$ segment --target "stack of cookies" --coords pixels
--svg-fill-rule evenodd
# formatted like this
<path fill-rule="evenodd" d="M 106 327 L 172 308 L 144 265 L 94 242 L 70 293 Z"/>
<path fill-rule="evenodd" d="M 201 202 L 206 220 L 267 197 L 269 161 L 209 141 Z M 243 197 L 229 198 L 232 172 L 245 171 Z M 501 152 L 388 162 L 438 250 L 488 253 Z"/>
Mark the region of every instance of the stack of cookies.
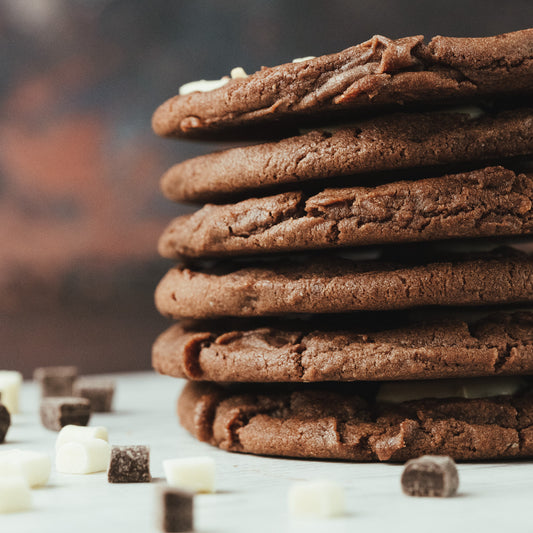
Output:
<path fill-rule="evenodd" d="M 162 178 L 163 192 L 170 200 L 206 204 L 195 213 L 174 219 L 160 239 L 160 254 L 180 262 L 164 276 L 156 291 L 156 304 L 161 314 L 180 320 L 155 341 L 152 364 L 161 373 L 189 380 L 177 404 L 181 423 L 197 438 L 226 450 L 271 455 L 369 461 L 405 460 L 424 454 L 444 454 L 462 460 L 533 456 L 533 395 L 526 375 L 533 373 L 533 314 L 526 309 L 533 300 L 533 257 L 527 253 L 527 239 L 533 232 L 533 174 L 526 158 L 533 153 L 533 33 L 532 29 L 486 38 L 411 37 L 393 40 L 380 36 L 336 54 L 304 58 L 248 75 L 239 67 L 220 80 L 189 83 L 155 112 L 152 125 L 159 136 L 205 139 L 245 138 L 251 144 L 187 160 L 172 167 Z"/>

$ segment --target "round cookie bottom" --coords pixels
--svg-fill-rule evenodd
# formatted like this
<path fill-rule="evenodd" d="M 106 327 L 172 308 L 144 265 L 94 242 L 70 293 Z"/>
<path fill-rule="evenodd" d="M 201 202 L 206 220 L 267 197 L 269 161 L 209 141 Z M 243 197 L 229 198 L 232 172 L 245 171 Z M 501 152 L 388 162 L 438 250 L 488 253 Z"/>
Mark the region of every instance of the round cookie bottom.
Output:
<path fill-rule="evenodd" d="M 531 392 L 483 399 L 465 399 L 461 398 L 416 400 L 397 404 L 381 404 L 370 401 L 356 394 L 344 394 L 320 388 L 303 389 L 290 392 L 272 390 L 263 394 L 228 390 L 213 384 L 188 382 L 178 401 L 178 414 L 182 425 L 198 439 L 227 451 L 284 457 L 360 461 L 403 461 L 426 454 L 448 455 L 457 460 L 476 460 L 533 457 L 533 396 Z"/>

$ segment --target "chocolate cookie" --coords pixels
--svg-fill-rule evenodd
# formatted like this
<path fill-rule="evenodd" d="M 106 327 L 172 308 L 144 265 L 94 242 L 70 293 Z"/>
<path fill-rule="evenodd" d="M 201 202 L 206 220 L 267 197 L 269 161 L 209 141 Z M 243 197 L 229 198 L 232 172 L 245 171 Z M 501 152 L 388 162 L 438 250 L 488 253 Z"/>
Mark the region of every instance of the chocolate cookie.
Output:
<path fill-rule="evenodd" d="M 533 456 L 533 395 L 527 392 L 511 395 L 471 399 L 462 398 L 426 399 L 408 401 L 394 404 L 365 399 L 355 393 L 342 393 L 314 388 L 290 392 L 268 391 L 264 393 L 231 391 L 211 384 L 188 382 L 178 402 L 178 413 L 182 425 L 197 438 L 227 451 L 280 456 L 361 461 L 403 461 L 426 454 L 448 455 L 457 460 L 501 459 Z"/>
<path fill-rule="evenodd" d="M 238 262 L 225 264 L 205 270 L 177 266 L 171 269 L 159 283 L 155 295 L 156 305 L 161 313 L 170 317 L 206 318 L 222 316 L 256 316 L 292 313 L 335 313 L 359 310 L 389 310 L 431 305 L 467 305 L 529 302 L 533 301 L 533 258 L 524 253 L 484 253 L 475 258 L 452 257 L 434 262 L 415 258 L 394 263 L 384 263 L 377 261 L 356 261 L 325 254 L 321 257 L 291 257 L 263 262 L 253 266 Z"/>
<path fill-rule="evenodd" d="M 270 68 L 264 68 L 249 77 L 229 80 L 222 87 L 206 92 L 196 92 L 171 98 L 157 109 L 151 121 L 156 134 L 166 136 L 199 137 L 209 135 L 224 138 L 227 129 L 238 128 L 306 119 L 325 120 L 340 116 L 344 118 L 359 111 L 389 106 L 397 108 L 406 104 L 464 100 L 483 96 L 531 91 L 533 83 L 533 29 L 529 29 L 501 35 L 482 38 L 456 38 L 436 36 L 426 45 L 422 35 L 393 40 L 382 36 L 375 36 L 368 41 L 338 53 Z"/>
<path fill-rule="evenodd" d="M 152 354 L 153 368 L 163 374 L 195 380 L 221 382 L 304 382 L 370 380 L 407 380 L 478 376 L 533 374 L 533 312 L 501 313 L 470 323 L 455 319 L 401 326 L 391 329 L 361 327 L 359 319 L 352 319 L 352 328 L 346 331 L 328 330 L 337 320 L 321 320 L 320 330 L 308 328 L 303 320 L 280 327 L 252 327 L 237 329 L 226 328 L 204 329 L 201 324 L 189 326 L 178 324 L 171 327 L 156 340 Z"/>
<path fill-rule="evenodd" d="M 414 181 L 401 181 L 372 188 L 359 187 L 339 189 L 328 189 L 308 198 L 302 191 L 290 192 L 263 198 L 252 198 L 238 203 L 219 206 L 208 204 L 193 214 L 176 218 L 166 229 L 159 241 L 159 251 L 164 257 L 175 258 L 181 256 L 202 257 L 329 248 L 337 247 L 507 235 L 520 235 L 533 233 L 533 175 L 518 174 L 502 167 L 489 167 L 475 171 Z"/>
<path fill-rule="evenodd" d="M 194 158 L 176 165 L 166 172 L 161 181 L 162 190 L 167 198 L 177 201 L 216 201 L 222 197 L 274 186 L 311 180 L 397 169 L 466 162 L 473 162 L 533 153 L 533 109 L 527 108 L 484 115 L 473 119 L 467 113 L 399 113 L 360 122 L 356 125 L 332 130 L 315 130 L 303 135 L 274 142 L 231 149 Z"/>

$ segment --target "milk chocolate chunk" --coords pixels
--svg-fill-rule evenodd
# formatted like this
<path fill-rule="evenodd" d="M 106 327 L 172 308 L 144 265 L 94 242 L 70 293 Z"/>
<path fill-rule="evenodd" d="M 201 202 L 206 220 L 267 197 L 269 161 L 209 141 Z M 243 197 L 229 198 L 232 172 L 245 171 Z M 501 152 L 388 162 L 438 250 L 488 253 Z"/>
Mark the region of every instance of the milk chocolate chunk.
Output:
<path fill-rule="evenodd" d="M 403 492 L 408 496 L 429 497 L 449 497 L 456 494 L 459 484 L 459 478 L 457 469 L 455 463 L 451 457 L 443 456 L 426 455 L 416 459 L 409 460 L 406 464 L 401 477 L 401 484 Z"/>
<path fill-rule="evenodd" d="M 413 181 L 404 180 L 375 187 L 356 187 L 336 189 L 326 189 L 308 198 L 301 190 L 260 198 L 252 198 L 237 203 L 217 206 L 208 204 L 193 214 L 176 218 L 165 230 L 159 242 L 159 251 L 165 257 L 176 258 L 180 256 L 203 257 L 266 253 L 407 242 L 415 242 L 462 238 L 527 235 L 533 233 L 533 175 L 518 174 L 501 166 L 484 168 L 469 172 Z"/>
<path fill-rule="evenodd" d="M 530 91 L 533 74 L 533 30 L 528 29 L 496 36 L 481 38 L 457 38 L 438 36 L 426 44 L 422 35 L 392 40 L 379 34 L 361 44 L 333 54 L 261 70 L 243 79 L 232 79 L 216 90 L 175 96 L 164 103 L 154 113 L 152 123 L 155 133 L 165 136 L 202 137 L 208 136 L 224 138 L 229 130 L 258 129 L 268 124 L 279 124 L 286 128 L 288 122 L 323 122 L 334 117 L 345 117 L 386 107 L 396 109 L 411 104 L 472 99 L 490 95 L 511 94 Z"/>
<path fill-rule="evenodd" d="M 108 479 L 109 483 L 130 483 L 151 482 L 150 465 L 150 450 L 148 446 L 140 445 L 132 445 L 128 446 L 112 446 L 111 457 L 108 472 Z"/>
<path fill-rule="evenodd" d="M 232 196 L 256 193 L 263 189 L 291 183 L 301 186 L 313 180 L 328 178 L 333 184 L 338 176 L 351 176 L 348 183 L 356 186 L 361 174 L 437 165 L 478 162 L 533 153 L 533 108 L 525 108 L 482 114 L 478 117 L 471 117 L 465 112 L 468 108 L 458 108 L 455 112 L 397 113 L 360 121 L 353 125 L 331 129 L 318 129 L 280 141 L 235 148 L 204 155 L 178 163 L 168 170 L 161 179 L 161 187 L 166 197 L 174 201 L 205 202 L 217 202 Z"/>
<path fill-rule="evenodd" d="M 86 426 L 89 421 L 91 413 L 90 401 L 84 398 L 72 397 L 48 397 L 42 399 L 40 407 L 40 415 L 43 426 L 54 431 L 60 431 L 65 425 L 71 425 Z"/>
<path fill-rule="evenodd" d="M 186 532 L 193 531 L 193 494 L 185 491 L 170 487 L 162 487 L 158 489 L 159 506 L 158 515 L 158 524 L 161 530 L 165 532 L 172 533 Z"/>
<path fill-rule="evenodd" d="M 73 387 L 73 395 L 79 397 L 87 398 L 91 403 L 91 408 L 93 412 L 111 412 L 112 402 L 115 390 L 115 384 L 114 380 L 102 378 L 83 377 L 75 380 Z"/>
<path fill-rule="evenodd" d="M 72 396 L 72 390 L 73 384 L 78 374 L 78 369 L 74 366 L 53 366 L 49 367 L 40 367 L 35 369 L 34 374 L 34 380 L 39 383 L 41 390 L 41 395 L 43 398 L 52 397 Z"/>
<path fill-rule="evenodd" d="M 3 443 L 8 430 L 10 426 L 11 420 L 10 414 L 6 407 L 0 402 L 0 443 Z"/>

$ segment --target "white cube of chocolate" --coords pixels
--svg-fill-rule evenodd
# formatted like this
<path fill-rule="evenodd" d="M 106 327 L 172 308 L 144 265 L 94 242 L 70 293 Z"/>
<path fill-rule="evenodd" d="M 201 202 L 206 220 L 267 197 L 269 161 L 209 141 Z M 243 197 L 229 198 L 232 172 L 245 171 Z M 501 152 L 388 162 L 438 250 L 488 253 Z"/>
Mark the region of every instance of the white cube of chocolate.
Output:
<path fill-rule="evenodd" d="M 292 516 L 297 517 L 315 517 L 324 518 L 338 516 L 344 514 L 344 493 L 343 488 L 333 481 L 325 480 L 314 480 L 316 481 L 298 482 L 293 484 L 290 488 L 288 498 L 289 511 Z"/>
<path fill-rule="evenodd" d="M 45 485 L 48 481 L 51 469 L 51 461 L 49 456 L 44 453 L 26 450 L 14 449 L 0 453 L 0 476 L 22 476 L 30 487 L 33 488 Z"/>
<path fill-rule="evenodd" d="M 81 442 L 96 438 L 108 442 L 108 432 L 106 428 L 102 426 L 87 426 L 67 425 L 61 429 L 56 440 L 56 451 L 64 444 L 71 442 Z"/>
<path fill-rule="evenodd" d="M 6 370 L 0 370 L 0 401 L 7 409 L 11 414 L 15 414 L 19 412 L 19 393 L 23 378 L 21 372 Z"/>
<path fill-rule="evenodd" d="M 87 474 L 106 471 L 109 465 L 111 452 L 111 447 L 107 441 L 95 438 L 79 442 L 69 442 L 59 447 L 56 456 L 56 470 L 61 473 L 76 474 Z"/>
<path fill-rule="evenodd" d="M 31 507 L 31 496 L 30 489 L 24 478 L 19 475 L 8 475 L 4 476 L 0 476 L 0 513 L 8 513 L 24 511 Z"/>
<path fill-rule="evenodd" d="M 171 486 L 197 493 L 209 493 L 214 492 L 215 480 L 215 462 L 212 458 L 203 456 L 204 457 L 177 458 L 163 461 L 163 466 L 167 483 Z"/>

